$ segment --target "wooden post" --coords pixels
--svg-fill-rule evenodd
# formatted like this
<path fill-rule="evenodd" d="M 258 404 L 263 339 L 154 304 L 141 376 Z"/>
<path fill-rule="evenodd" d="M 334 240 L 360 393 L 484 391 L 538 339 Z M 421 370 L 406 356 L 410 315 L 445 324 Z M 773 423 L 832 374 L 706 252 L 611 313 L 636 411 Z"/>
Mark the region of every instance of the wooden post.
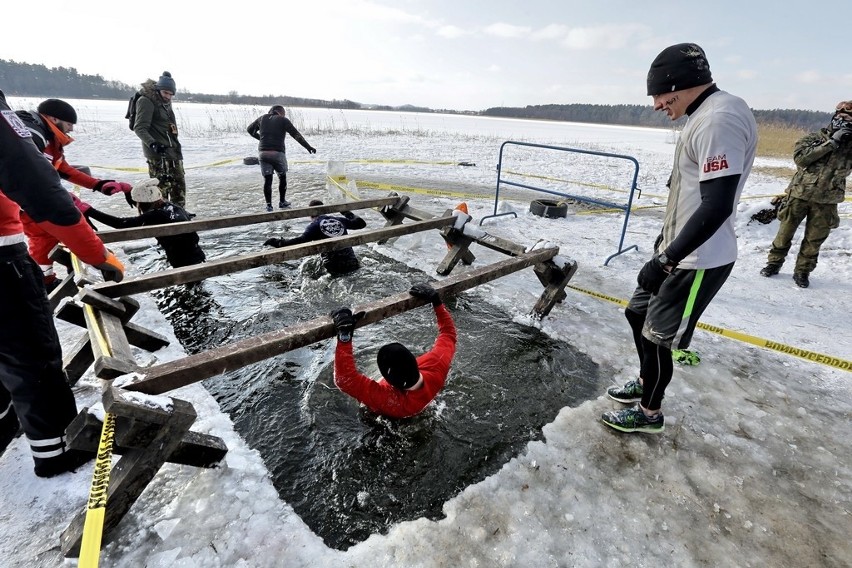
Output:
<path fill-rule="evenodd" d="M 100 231 L 98 235 L 104 243 L 110 243 L 162 236 L 167 236 L 207 230 L 222 229 L 297 218 L 343 211 L 392 206 L 399 200 L 398 196 L 387 197 L 350 202 L 336 203 L 319 206 L 287 209 L 272 212 L 209 218 L 184 222 L 138 227 L 127 229 Z"/>
<path fill-rule="evenodd" d="M 123 386 L 125 390 L 137 391 L 149 394 L 160 394 L 302 347 L 318 341 L 335 337 L 336 332 L 329 316 L 323 316 L 318 318 L 279 330 L 238 341 L 228 345 L 137 371 L 146 377 L 141 381 Z M 434 288 L 446 296 L 453 296 L 474 287 L 547 260 L 558 254 L 558 248 L 541 249 L 470 271 L 434 284 Z M 425 301 L 414 297 L 406 292 L 352 309 L 365 312 L 364 317 L 357 322 L 356 327 L 361 327 L 423 305 Z"/>
<path fill-rule="evenodd" d="M 174 453 L 196 418 L 196 414 L 191 404 L 185 401 L 172 399 L 173 407 L 171 411 L 150 408 L 124 400 L 116 389 L 108 388 L 104 394 L 104 406 L 107 411 L 118 416 L 124 416 L 149 421 L 160 425 L 148 448 L 144 449 L 131 449 L 123 455 L 111 470 L 104 524 L 104 535 L 108 534 L 117 525 L 154 477 L 168 457 Z M 62 551 L 65 557 L 79 556 L 86 511 L 81 511 L 72 521 L 62 534 L 60 539 Z"/>
<path fill-rule="evenodd" d="M 127 339 L 130 344 L 148 351 L 152 352 L 169 345 L 168 339 L 161 335 L 131 322 L 123 323 L 124 332 Z M 81 327 L 86 327 L 83 307 L 73 302 L 66 302 L 59 307 L 55 314 L 56 318 Z"/>
<path fill-rule="evenodd" d="M 578 266 L 577 262 L 571 259 L 559 266 L 552 259 L 534 267 L 534 271 L 541 282 L 546 288 L 532 310 L 533 314 L 540 319 L 548 315 L 557 302 L 561 302 L 567 295 L 564 289 L 577 270 Z"/>
<path fill-rule="evenodd" d="M 94 355 L 92 351 L 89 337 L 87 333 L 63 356 L 63 369 L 66 375 L 66 379 L 71 386 L 75 385 L 94 361 Z"/>
<path fill-rule="evenodd" d="M 125 279 L 118 283 L 107 282 L 94 285 L 92 289 L 101 294 L 111 297 L 134 294 L 180 284 L 199 281 L 211 277 L 223 275 L 325 252 L 332 251 L 402 235 L 433 229 L 438 229 L 454 222 L 452 217 L 441 217 L 393 227 L 384 228 L 371 231 L 360 231 L 356 234 L 326 239 L 293 246 L 242 255 Z"/>

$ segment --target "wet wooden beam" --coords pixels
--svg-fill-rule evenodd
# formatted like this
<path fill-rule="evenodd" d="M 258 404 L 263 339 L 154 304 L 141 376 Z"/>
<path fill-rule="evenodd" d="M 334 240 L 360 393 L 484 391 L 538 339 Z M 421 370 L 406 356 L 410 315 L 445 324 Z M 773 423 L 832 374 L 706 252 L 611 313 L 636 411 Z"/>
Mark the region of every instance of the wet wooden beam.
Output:
<path fill-rule="evenodd" d="M 380 207 L 394 206 L 400 198 L 396 196 L 382 198 L 368 199 L 352 202 L 336 203 L 319 206 L 279 210 L 273 212 L 209 218 L 177 223 L 172 223 L 161 225 L 137 227 L 128 229 L 98 231 L 98 235 L 104 243 L 110 243 L 162 236 L 167 236 L 200 231 L 230 228 L 262 223 L 300 218 L 332 213 Z"/>
<path fill-rule="evenodd" d="M 354 246 L 398 236 L 434 229 L 439 229 L 453 223 L 454 217 L 440 217 L 436 218 L 368 231 L 359 231 L 354 234 L 265 251 L 220 259 L 204 263 L 128 278 L 118 283 L 106 282 L 93 285 L 92 290 L 109 297 L 114 297 L 140 293 L 175 285 L 200 281 L 205 279 L 300 258 L 307 256 Z"/>
<path fill-rule="evenodd" d="M 228 345 L 138 371 L 146 377 L 142 381 L 122 386 L 127 390 L 153 394 L 159 394 L 209 378 L 323 340 L 335 337 L 336 333 L 329 316 L 321 317 L 280 330 L 248 338 Z M 553 258 L 559 251 L 555 248 L 536 250 L 431 284 L 446 297 L 454 296 L 464 291 Z M 423 305 L 427 302 L 406 292 L 364 305 L 352 307 L 353 311 L 364 311 L 364 317 L 357 322 L 356 327 L 368 325 Z"/>
<path fill-rule="evenodd" d="M 129 343 L 134 346 L 153 352 L 161 348 L 169 345 L 169 340 L 164 336 L 153 331 L 147 329 L 132 322 L 127 322 L 123 324 L 124 332 Z M 86 323 L 83 309 L 79 304 L 72 302 L 65 302 L 56 310 L 55 315 L 56 318 L 76 326 L 86 328 Z"/>

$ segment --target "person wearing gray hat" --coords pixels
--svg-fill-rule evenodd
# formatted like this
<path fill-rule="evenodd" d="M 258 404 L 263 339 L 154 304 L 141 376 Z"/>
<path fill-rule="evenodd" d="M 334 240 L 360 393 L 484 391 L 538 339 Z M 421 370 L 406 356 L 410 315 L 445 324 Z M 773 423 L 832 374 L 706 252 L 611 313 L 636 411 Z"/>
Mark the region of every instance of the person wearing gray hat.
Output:
<path fill-rule="evenodd" d="M 143 83 L 135 98 L 135 116 L 132 129 L 141 140 L 144 155 L 148 164 L 149 176 L 159 180 L 162 193 L 168 201 L 184 207 L 186 202 L 186 185 L 181 144 L 179 140 L 175 114 L 172 105 L 172 100 L 176 93 L 176 84 L 170 72 L 164 71 L 157 81 L 149 79 Z"/>
<path fill-rule="evenodd" d="M 737 256 L 737 240 L 735 228 L 736 206 L 753 164 L 757 142 L 757 128 L 753 114 L 745 101 L 719 89 L 714 83 L 705 51 L 695 43 L 682 43 L 666 47 L 652 62 L 646 80 L 647 94 L 653 98 L 654 110 L 666 113 L 672 121 L 688 117 L 676 145 L 668 199 L 663 226 L 655 244 L 652 258 L 641 268 L 637 277 L 638 285 L 625 311 L 640 361 L 638 377 L 621 387 L 610 387 L 607 392 L 609 397 L 623 404 L 640 403 L 634 407 L 603 413 L 603 423 L 622 432 L 661 433 L 665 423 L 661 407 L 665 391 L 673 375 L 672 349 L 688 349 L 698 319 L 730 275 Z"/>

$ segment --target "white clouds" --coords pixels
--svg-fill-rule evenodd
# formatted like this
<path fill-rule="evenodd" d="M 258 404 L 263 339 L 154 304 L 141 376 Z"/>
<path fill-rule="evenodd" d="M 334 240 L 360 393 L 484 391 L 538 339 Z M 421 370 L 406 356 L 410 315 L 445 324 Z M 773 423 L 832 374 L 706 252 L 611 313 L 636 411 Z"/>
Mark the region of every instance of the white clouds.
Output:
<path fill-rule="evenodd" d="M 436 31 L 437 35 L 445 38 L 452 39 L 464 36 L 470 33 L 456 26 L 452 25 L 443 25 L 438 27 Z"/>
<path fill-rule="evenodd" d="M 818 83 L 824 80 L 822 75 L 819 71 L 813 70 L 808 70 L 801 72 L 794 75 L 794 80 L 799 83 L 808 84 L 813 84 Z"/>
<path fill-rule="evenodd" d="M 532 33 L 531 38 L 537 40 L 554 40 L 566 36 L 570 28 L 564 25 L 558 24 L 551 24 Z"/>
<path fill-rule="evenodd" d="M 636 39 L 651 34 L 648 26 L 641 24 L 612 24 L 601 26 L 572 28 L 562 41 L 562 45 L 571 49 L 580 50 L 608 50 L 624 48 L 632 44 Z"/>
<path fill-rule="evenodd" d="M 482 30 L 485 34 L 503 38 L 520 38 L 528 36 L 531 32 L 531 28 L 526 26 L 518 26 L 505 23 L 499 22 L 487 26 Z"/>

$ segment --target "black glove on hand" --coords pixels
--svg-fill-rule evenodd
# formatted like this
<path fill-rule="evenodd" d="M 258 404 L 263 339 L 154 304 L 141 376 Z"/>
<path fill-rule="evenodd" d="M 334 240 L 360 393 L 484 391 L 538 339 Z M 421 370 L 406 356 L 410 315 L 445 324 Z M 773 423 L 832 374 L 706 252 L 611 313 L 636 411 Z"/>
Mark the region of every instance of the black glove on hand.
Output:
<path fill-rule="evenodd" d="M 166 147 L 156 142 L 153 142 L 149 144 L 149 148 L 156 153 L 162 155 L 166 153 Z"/>
<path fill-rule="evenodd" d="M 316 150 L 314 147 L 310 146 L 307 149 L 310 155 L 311 154 L 316 154 Z"/>
<path fill-rule="evenodd" d="M 355 214 L 350 211 L 343 211 L 339 213 L 344 217 L 350 220 L 356 218 Z"/>
<path fill-rule="evenodd" d="M 345 343 L 351 341 L 356 320 L 349 308 L 342 307 L 335 310 L 330 313 L 334 326 L 337 331 L 337 336 L 340 341 Z"/>
<path fill-rule="evenodd" d="M 637 282 L 642 289 L 655 295 L 659 293 L 660 287 L 669 274 L 665 267 L 660 261 L 658 256 L 655 256 L 642 267 L 637 277 Z"/>
<path fill-rule="evenodd" d="M 852 139 L 852 124 L 846 122 L 846 124 L 834 132 L 831 138 L 835 143 L 835 145 L 838 145 Z"/>
<path fill-rule="evenodd" d="M 409 291 L 412 296 L 426 300 L 432 303 L 432 305 L 436 307 L 442 304 L 441 298 L 438 292 L 430 285 L 426 283 L 419 283 L 412 286 Z"/>
<path fill-rule="evenodd" d="M 269 238 L 271 239 L 267 239 L 264 243 L 263 242 L 264 246 L 270 246 L 278 248 L 283 246 L 282 239 L 278 238 Z"/>

